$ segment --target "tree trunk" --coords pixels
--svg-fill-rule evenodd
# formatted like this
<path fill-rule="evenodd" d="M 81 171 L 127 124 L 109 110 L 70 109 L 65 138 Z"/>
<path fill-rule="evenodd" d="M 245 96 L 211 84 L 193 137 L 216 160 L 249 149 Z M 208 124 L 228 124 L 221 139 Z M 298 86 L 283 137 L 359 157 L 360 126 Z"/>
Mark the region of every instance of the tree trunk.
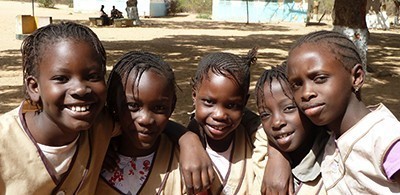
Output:
<path fill-rule="evenodd" d="M 395 14 L 394 23 L 395 25 L 399 25 L 400 23 L 399 18 L 400 20 L 400 1 L 398 0 L 393 0 L 395 7 Z"/>
<path fill-rule="evenodd" d="M 362 59 L 364 70 L 367 70 L 367 46 L 369 33 L 366 22 L 366 12 L 367 0 L 335 0 L 333 13 L 334 15 L 333 19 L 334 19 L 333 23 L 334 27 L 333 30 L 340 32 L 349 37 L 355 44 L 359 50 L 360 55 Z"/>

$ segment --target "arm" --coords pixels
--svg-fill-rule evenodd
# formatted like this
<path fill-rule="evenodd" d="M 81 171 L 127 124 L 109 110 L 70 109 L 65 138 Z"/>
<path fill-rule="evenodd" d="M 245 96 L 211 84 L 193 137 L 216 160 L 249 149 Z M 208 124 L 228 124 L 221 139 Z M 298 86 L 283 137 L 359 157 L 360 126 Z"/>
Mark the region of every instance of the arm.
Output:
<path fill-rule="evenodd" d="M 278 150 L 274 147 L 268 144 L 268 160 L 265 168 L 264 173 L 263 181 L 261 189 L 262 194 L 293 194 L 294 192 L 293 179 L 291 171 L 291 167 L 288 159 Z"/>
<path fill-rule="evenodd" d="M 175 122 L 170 121 L 167 125 L 170 130 L 165 132 L 170 138 L 178 143 L 180 147 L 180 154 L 179 161 L 180 167 L 185 183 L 187 190 L 189 194 L 197 193 L 209 188 L 211 184 L 214 179 L 214 173 L 211 160 L 208 155 L 204 149 L 202 144 L 198 136 L 194 133 L 188 130 L 183 126 Z"/>

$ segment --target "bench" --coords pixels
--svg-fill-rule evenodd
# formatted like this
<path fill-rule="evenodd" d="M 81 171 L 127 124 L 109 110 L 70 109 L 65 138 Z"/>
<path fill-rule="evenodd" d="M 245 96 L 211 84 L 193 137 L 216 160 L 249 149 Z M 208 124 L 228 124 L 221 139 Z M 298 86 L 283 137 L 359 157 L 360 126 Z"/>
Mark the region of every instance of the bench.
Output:
<path fill-rule="evenodd" d="M 123 18 L 117 18 L 119 19 L 114 19 L 113 21 L 114 27 L 132 27 L 133 25 L 133 19 Z"/>
<path fill-rule="evenodd" d="M 105 25 L 103 19 L 104 18 L 98 17 L 90 17 L 89 16 L 90 26 L 101 26 Z"/>

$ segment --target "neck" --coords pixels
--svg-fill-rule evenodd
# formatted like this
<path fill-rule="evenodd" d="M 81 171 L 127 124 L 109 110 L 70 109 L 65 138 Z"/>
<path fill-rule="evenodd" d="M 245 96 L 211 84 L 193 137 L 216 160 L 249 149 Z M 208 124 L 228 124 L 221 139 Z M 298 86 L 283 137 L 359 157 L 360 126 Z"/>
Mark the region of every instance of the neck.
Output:
<path fill-rule="evenodd" d="M 223 152 L 227 150 L 232 142 L 234 137 L 234 131 L 232 132 L 224 138 L 220 140 L 215 140 L 207 136 L 206 135 L 207 142 L 210 148 L 213 150 L 217 152 Z"/>
<path fill-rule="evenodd" d="M 336 136 L 336 138 L 340 138 L 339 137 L 350 129 L 364 117 L 371 111 L 369 110 L 368 110 L 363 102 L 357 99 L 351 102 L 350 102 L 348 106 L 343 114 L 337 118 L 337 120 L 327 125 L 328 129 L 334 132 Z"/>
<path fill-rule="evenodd" d="M 66 145 L 74 141 L 78 136 L 80 132 L 70 132 L 64 131 L 56 124 L 51 121 L 47 115 L 43 112 L 32 112 L 34 111 L 25 113 L 25 118 L 27 129 L 30 133 L 36 142 L 44 145 L 51 146 L 61 146 Z"/>
<path fill-rule="evenodd" d="M 305 157 L 312 149 L 312 148 L 314 144 L 317 132 L 313 131 L 314 132 L 310 132 L 307 139 L 305 141 L 304 139 L 304 144 L 303 144 L 297 149 L 293 151 L 288 153 L 289 157 L 292 161 L 291 165 L 292 167 L 293 168 L 297 166 Z"/>
<path fill-rule="evenodd" d="M 121 154 L 125 156 L 133 157 L 137 157 L 146 156 L 154 152 L 155 152 L 159 145 L 160 139 L 159 137 L 156 142 L 150 148 L 146 149 L 137 148 L 136 145 L 138 144 L 134 144 L 133 141 L 129 140 L 130 139 L 125 139 L 127 136 L 122 135 L 121 139 L 118 140 L 119 144 L 117 149 L 119 154 Z"/>

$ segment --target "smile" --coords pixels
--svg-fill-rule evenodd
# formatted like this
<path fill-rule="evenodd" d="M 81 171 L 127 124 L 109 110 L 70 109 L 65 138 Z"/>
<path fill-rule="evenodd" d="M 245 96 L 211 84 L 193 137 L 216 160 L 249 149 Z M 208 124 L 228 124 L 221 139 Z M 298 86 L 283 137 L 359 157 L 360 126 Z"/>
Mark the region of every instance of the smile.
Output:
<path fill-rule="evenodd" d="M 84 105 L 82 106 L 67 106 L 67 110 L 68 109 L 75 112 L 84 112 L 89 111 L 90 107 L 90 105 Z"/>
<path fill-rule="evenodd" d="M 286 133 L 276 136 L 276 139 L 282 139 L 287 137 L 293 134 L 295 132 L 289 132 L 291 133 Z"/>

